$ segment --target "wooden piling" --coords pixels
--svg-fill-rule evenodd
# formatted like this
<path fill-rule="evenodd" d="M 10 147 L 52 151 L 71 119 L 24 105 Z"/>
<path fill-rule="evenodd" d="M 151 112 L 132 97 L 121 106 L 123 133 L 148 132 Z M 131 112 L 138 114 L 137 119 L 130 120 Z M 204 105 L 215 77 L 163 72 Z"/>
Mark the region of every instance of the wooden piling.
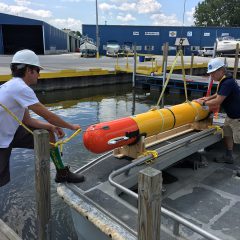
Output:
<path fill-rule="evenodd" d="M 140 171 L 138 179 L 138 240 L 160 240 L 161 216 L 161 201 L 162 179 L 162 173 L 158 170 L 149 167 L 141 171 Z"/>
<path fill-rule="evenodd" d="M 162 71 L 163 75 L 162 82 L 162 88 L 164 87 L 167 76 L 167 66 L 168 56 L 169 44 L 170 43 L 166 42 L 163 47 L 163 62 Z M 165 107 L 164 106 L 164 97 L 163 95 L 161 102 L 161 108 Z"/>
<path fill-rule="evenodd" d="M 190 70 L 190 74 L 188 74 L 192 76 L 193 74 L 193 67 L 194 59 L 194 55 L 192 52 L 191 59 L 191 63 Z"/>
<path fill-rule="evenodd" d="M 234 67 L 233 78 L 236 79 L 238 70 L 239 58 L 239 43 L 237 43 L 236 46 L 235 58 Z"/>
<path fill-rule="evenodd" d="M 133 48 L 134 52 L 134 64 L 133 68 L 132 83 L 132 87 L 135 88 L 136 82 L 136 76 L 137 62 L 137 54 L 136 49 L 136 45 L 135 43 Z"/>
<path fill-rule="evenodd" d="M 35 177 L 37 210 L 38 240 L 49 240 L 51 235 L 51 206 L 50 183 L 50 163 L 49 158 L 50 160 L 49 141 L 49 135 L 48 131 L 44 130 L 34 130 L 34 140 L 35 162 Z"/>

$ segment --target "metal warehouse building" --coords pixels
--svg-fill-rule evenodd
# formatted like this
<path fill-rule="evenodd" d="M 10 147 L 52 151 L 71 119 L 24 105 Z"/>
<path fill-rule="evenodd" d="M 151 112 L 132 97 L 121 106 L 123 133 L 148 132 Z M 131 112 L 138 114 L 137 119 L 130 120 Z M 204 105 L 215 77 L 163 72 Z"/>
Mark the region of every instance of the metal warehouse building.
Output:
<path fill-rule="evenodd" d="M 210 46 L 208 47 L 214 46 L 217 37 L 227 36 L 231 36 L 235 38 L 240 38 L 240 27 L 229 28 L 221 27 L 195 27 L 191 26 L 187 27 L 173 26 L 137 26 L 115 25 L 99 25 L 99 43 L 100 41 L 99 50 L 100 54 L 105 54 L 106 45 L 110 42 L 118 42 L 122 47 L 126 44 L 136 44 L 138 52 L 143 53 L 162 54 L 162 46 L 165 42 L 169 43 L 169 55 L 175 55 L 178 48 L 180 38 L 184 38 L 183 44 L 183 48 L 185 55 L 190 55 L 200 49 L 200 48 Z M 90 25 L 84 24 L 82 27 L 83 31 L 83 35 L 85 35 L 96 40 L 96 25 Z"/>
<path fill-rule="evenodd" d="M 52 26 L 42 21 L 21 17 L 0 13 L 0 54 L 12 54 L 19 50 L 27 48 L 32 50 L 39 54 L 47 54 L 67 52 L 74 52 L 80 45 L 80 40 L 76 35 L 76 37 Z"/>

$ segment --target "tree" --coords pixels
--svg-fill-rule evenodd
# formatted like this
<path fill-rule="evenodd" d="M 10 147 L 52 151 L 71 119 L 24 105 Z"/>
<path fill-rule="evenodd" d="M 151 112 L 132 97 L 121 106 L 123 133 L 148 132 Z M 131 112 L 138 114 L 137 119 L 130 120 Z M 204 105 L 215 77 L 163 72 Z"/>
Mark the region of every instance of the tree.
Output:
<path fill-rule="evenodd" d="M 240 0 L 204 0 L 204 1 L 200 3 L 200 1 L 198 4 L 195 8 L 194 17 L 195 21 L 194 22 L 196 26 L 216 26 L 235 27 L 240 26 Z"/>

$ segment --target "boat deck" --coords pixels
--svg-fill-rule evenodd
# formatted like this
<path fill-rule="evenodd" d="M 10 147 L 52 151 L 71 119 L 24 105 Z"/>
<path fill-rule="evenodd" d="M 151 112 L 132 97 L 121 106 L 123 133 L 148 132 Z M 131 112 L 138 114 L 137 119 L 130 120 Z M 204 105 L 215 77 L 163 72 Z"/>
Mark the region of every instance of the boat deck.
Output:
<path fill-rule="evenodd" d="M 212 136 L 207 139 L 198 140 L 195 144 L 186 140 L 186 145 L 174 150 L 165 156 L 160 157 L 159 161 L 154 162 L 151 166 L 163 171 L 163 196 L 162 206 L 184 218 L 221 239 L 228 240 L 235 240 L 239 239 L 240 233 L 240 218 L 238 212 L 240 205 L 240 178 L 236 176 L 236 170 L 240 168 L 240 161 L 237 159 L 234 165 L 221 164 L 214 162 L 214 158 L 223 154 L 224 147 L 222 142 L 219 142 L 219 138 Z M 107 155 L 93 162 L 81 170 L 86 177 L 86 181 L 79 184 L 61 184 L 58 188 L 58 193 L 71 208 L 74 221 L 78 234 L 83 239 L 94 239 L 94 236 L 88 233 L 89 238 L 84 233 L 84 228 L 89 230 L 86 224 L 86 220 L 100 230 L 97 235 L 97 239 L 136 239 L 137 233 L 137 200 L 111 185 L 108 180 L 110 173 L 131 163 L 131 159 L 118 159 L 108 153 Z M 184 239 L 199 240 L 204 238 L 180 224 L 179 232 L 180 236 L 174 235 L 173 232 L 176 227 L 176 222 L 167 217 L 162 215 L 161 219 L 162 223 L 161 228 L 161 239 L 167 240 L 176 239 Z M 137 176 L 139 171 L 147 167 L 145 163 L 136 166 L 128 172 L 115 177 L 114 180 L 123 186 L 137 192 Z M 157 148 L 164 149 L 182 139 L 191 137 L 193 133 L 188 133 L 183 136 L 169 140 L 158 145 Z M 206 140 L 210 142 L 207 145 L 214 144 L 205 152 L 201 153 L 196 151 L 203 147 Z"/>

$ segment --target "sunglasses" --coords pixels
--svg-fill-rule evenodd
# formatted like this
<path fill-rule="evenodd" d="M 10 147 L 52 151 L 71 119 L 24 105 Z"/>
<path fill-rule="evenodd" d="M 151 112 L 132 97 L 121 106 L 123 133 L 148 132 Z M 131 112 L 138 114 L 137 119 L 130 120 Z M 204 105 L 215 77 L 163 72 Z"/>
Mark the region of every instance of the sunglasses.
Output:
<path fill-rule="evenodd" d="M 35 70 L 39 75 L 40 69 L 39 67 L 36 67 L 32 69 Z"/>
<path fill-rule="evenodd" d="M 39 67 L 31 66 L 30 69 L 33 70 L 35 70 L 39 75 L 39 73 L 41 69 Z"/>

